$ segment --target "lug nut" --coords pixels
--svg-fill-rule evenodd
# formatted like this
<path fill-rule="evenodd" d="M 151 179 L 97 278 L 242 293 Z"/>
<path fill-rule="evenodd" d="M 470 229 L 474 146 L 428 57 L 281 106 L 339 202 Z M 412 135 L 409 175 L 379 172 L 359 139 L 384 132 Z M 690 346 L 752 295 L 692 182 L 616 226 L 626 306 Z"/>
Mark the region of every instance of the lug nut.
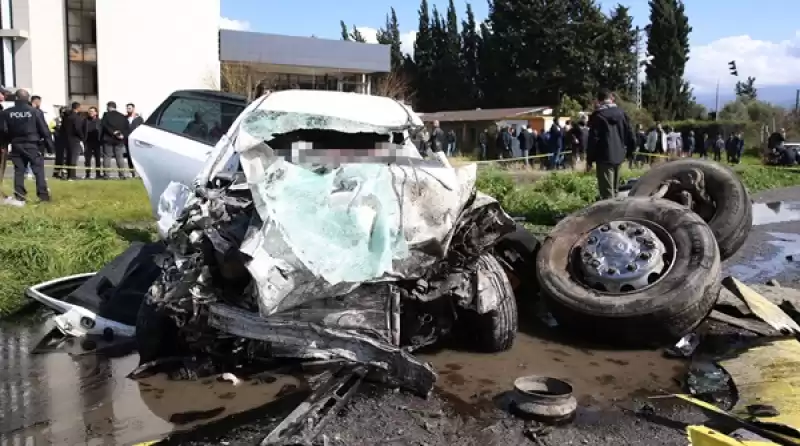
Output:
<path fill-rule="evenodd" d="M 588 252 L 589 251 L 584 251 L 583 254 L 584 259 L 588 260 L 592 258 L 592 253 Z"/>
<path fill-rule="evenodd" d="M 640 259 L 645 260 L 649 260 L 651 256 L 650 255 L 649 253 L 644 252 L 639 255 L 639 257 Z"/>
<path fill-rule="evenodd" d="M 588 244 L 593 244 L 597 243 L 597 239 L 596 238 L 592 236 L 593 237 L 589 237 L 587 241 Z"/>
<path fill-rule="evenodd" d="M 655 247 L 655 243 L 653 240 L 649 239 L 645 239 L 644 241 L 644 245 L 649 248 L 651 248 Z"/>
<path fill-rule="evenodd" d="M 632 263 L 627 265 L 627 270 L 630 271 L 635 271 L 637 269 L 637 265 Z"/>
<path fill-rule="evenodd" d="M 596 268 L 600 266 L 601 264 L 601 262 L 600 261 L 595 259 L 596 260 L 591 261 L 590 264 L 591 266 Z"/>
<path fill-rule="evenodd" d="M 623 224 L 620 224 L 618 227 L 619 230 L 621 231 L 625 231 L 627 229 L 627 225 Z"/>
<path fill-rule="evenodd" d="M 638 228 L 634 230 L 634 234 L 637 236 L 640 236 L 644 234 L 644 231 L 640 228 Z"/>
<path fill-rule="evenodd" d="M 617 270 L 614 268 L 608 268 L 607 270 L 607 274 L 612 275 L 617 273 Z"/>
<path fill-rule="evenodd" d="M 603 232 L 608 232 L 610 230 L 610 226 L 608 225 L 604 225 L 599 229 Z"/>

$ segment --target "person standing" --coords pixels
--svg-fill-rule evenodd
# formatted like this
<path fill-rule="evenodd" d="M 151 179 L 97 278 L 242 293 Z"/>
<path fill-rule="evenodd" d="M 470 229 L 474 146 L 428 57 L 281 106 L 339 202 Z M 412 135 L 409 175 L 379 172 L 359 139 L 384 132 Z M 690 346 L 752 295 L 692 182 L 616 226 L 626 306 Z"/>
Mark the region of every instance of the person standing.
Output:
<path fill-rule="evenodd" d="M 581 118 L 578 122 L 578 124 L 573 126 L 571 130 L 571 138 L 573 154 L 573 159 L 575 160 L 575 164 L 579 163 L 585 158 L 585 154 L 588 143 L 589 131 L 585 118 Z"/>
<path fill-rule="evenodd" d="M 691 158 L 695 148 L 696 141 L 693 130 L 689 130 L 689 131 L 683 141 L 682 148 L 683 146 L 682 157 L 687 157 Z"/>
<path fill-rule="evenodd" d="M 135 104 L 129 102 L 126 106 L 126 116 L 128 121 L 129 127 L 128 133 L 125 136 L 125 156 L 127 159 L 127 164 L 133 178 L 136 176 L 133 163 L 130 154 L 130 150 L 128 136 L 139 126 L 144 123 L 143 119 L 137 112 L 136 114 Z"/>
<path fill-rule="evenodd" d="M 451 129 L 446 133 L 447 149 L 447 156 L 451 157 L 456 154 L 456 133 Z"/>
<path fill-rule="evenodd" d="M 124 170 L 126 165 L 124 157 L 125 151 L 125 138 L 130 132 L 130 127 L 129 122 L 123 114 L 118 111 L 114 101 L 107 102 L 107 110 L 101 120 L 101 140 L 103 144 L 103 167 L 106 172 L 106 179 L 110 178 L 109 170 L 111 167 L 111 159 L 115 159 L 118 170 L 118 179 L 127 179 Z"/>
<path fill-rule="evenodd" d="M 62 137 L 66 144 L 67 181 L 73 181 L 77 179 L 77 164 L 82 148 L 81 143 L 86 140 L 86 122 L 80 114 L 81 103 L 73 102 L 70 109 L 65 116 L 61 126 Z"/>
<path fill-rule="evenodd" d="M 527 127 L 522 130 L 520 134 L 520 147 L 523 157 L 530 157 L 535 155 L 535 146 L 536 136 L 533 129 L 531 127 Z M 533 158 L 526 158 L 525 163 L 529 166 L 533 166 Z"/>
<path fill-rule="evenodd" d="M 30 104 L 30 95 L 27 90 L 21 89 L 16 92 L 15 105 L 5 110 L 0 113 L 0 132 L 10 144 L 11 150 L 10 157 L 14 166 L 14 190 L 15 198 L 22 201 L 26 201 L 27 193 L 24 183 L 26 168 L 30 166 L 35 177 L 37 197 L 43 202 L 51 201 L 44 171 L 44 158 L 40 148 L 41 141 L 47 149 L 53 149 L 53 144 L 48 127 L 42 114 L 38 112 Z"/>
<path fill-rule="evenodd" d="M 59 107 L 59 114 L 56 120 L 53 137 L 54 137 L 55 166 L 53 177 L 59 179 L 66 179 L 66 171 L 64 167 L 66 164 L 66 151 L 67 144 L 63 137 L 62 126 L 68 111 L 67 107 Z"/>
<path fill-rule="evenodd" d="M 600 199 L 610 199 L 616 197 L 619 184 L 619 172 L 621 164 L 636 150 L 635 137 L 627 114 L 615 104 L 613 94 L 605 89 L 598 91 L 597 98 L 598 104 L 589 119 L 589 136 L 587 152 L 587 170 L 591 169 L 592 165 L 596 163 L 596 172 Z"/>
<path fill-rule="evenodd" d="M 713 160 L 719 162 L 721 161 L 721 154 L 725 149 L 726 143 L 723 138 L 722 134 L 718 134 L 713 146 L 714 152 Z"/>
<path fill-rule="evenodd" d="M 488 133 L 488 129 L 484 129 L 478 136 L 479 149 L 480 153 L 479 152 L 480 160 L 484 161 L 487 160 L 488 142 L 489 137 Z"/>
<path fill-rule="evenodd" d="M 550 169 L 558 169 L 562 166 L 563 136 L 561 128 L 558 123 L 558 119 L 556 116 L 548 132 L 547 142 L 548 144 L 548 152 L 550 155 Z"/>
<path fill-rule="evenodd" d="M 736 135 L 735 154 L 734 160 L 735 164 L 739 164 L 741 161 L 742 156 L 743 158 L 745 148 L 745 144 L 743 134 L 740 130 Z"/>
<path fill-rule="evenodd" d="M 430 144 L 432 152 L 443 152 L 446 147 L 446 136 L 444 132 L 440 127 L 440 124 L 438 120 L 435 120 L 433 124 L 433 129 L 430 135 Z"/>
<path fill-rule="evenodd" d="M 726 159 L 729 164 L 733 162 L 734 155 L 737 149 L 737 144 L 735 138 L 735 134 L 731 133 L 726 140 L 725 145 Z"/>
<path fill-rule="evenodd" d="M 85 122 L 86 126 L 84 145 L 84 153 L 85 179 L 91 179 L 91 171 L 92 159 L 94 159 L 95 173 L 95 178 L 99 179 L 104 175 L 100 169 L 102 166 L 102 150 L 100 138 L 100 121 L 97 108 L 93 106 L 89 108 L 88 117 Z"/>

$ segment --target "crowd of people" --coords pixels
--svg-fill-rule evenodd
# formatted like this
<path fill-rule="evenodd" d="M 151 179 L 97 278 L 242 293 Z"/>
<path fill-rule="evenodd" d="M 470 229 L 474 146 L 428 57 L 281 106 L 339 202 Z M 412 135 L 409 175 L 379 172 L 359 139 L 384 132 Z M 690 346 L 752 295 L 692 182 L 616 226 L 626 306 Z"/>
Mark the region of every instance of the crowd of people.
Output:
<path fill-rule="evenodd" d="M 106 104 L 106 112 L 100 118 L 98 109 L 92 106 L 84 113 L 79 102 L 73 102 L 69 108 L 62 107 L 52 130 L 48 125 L 41 107 L 41 96 L 31 96 L 27 90 L 21 89 L 13 94 L 14 106 L 0 112 L 0 163 L 5 166 L 7 156 L 14 166 L 14 199 L 25 202 L 27 195 L 24 180 L 27 173 L 35 178 L 37 195 L 41 201 L 49 201 L 50 197 L 44 169 L 44 154 L 52 152 L 55 156 L 55 166 L 53 177 L 61 180 L 72 181 L 78 179 L 78 164 L 80 156 L 84 155 L 85 179 L 91 179 L 92 163 L 94 159 L 94 179 L 112 179 L 111 171 L 117 171 L 116 178 L 123 179 L 135 176 L 128 148 L 128 137 L 144 120 L 136 112 L 134 103 L 126 104 L 126 115 L 118 111 L 116 103 L 112 101 Z M 112 159 L 117 168 L 112 170 Z"/>

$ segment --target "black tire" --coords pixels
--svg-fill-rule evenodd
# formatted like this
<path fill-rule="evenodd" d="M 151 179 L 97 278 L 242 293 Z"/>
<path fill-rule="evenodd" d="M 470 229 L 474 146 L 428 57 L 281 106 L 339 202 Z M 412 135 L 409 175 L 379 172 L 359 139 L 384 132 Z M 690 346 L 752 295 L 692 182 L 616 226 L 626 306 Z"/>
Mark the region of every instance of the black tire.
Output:
<path fill-rule="evenodd" d="M 472 334 L 474 343 L 478 350 L 489 353 L 505 351 L 512 347 L 518 327 L 518 316 L 517 305 L 512 287 L 504 270 L 499 261 L 492 254 L 484 254 L 477 260 L 477 268 L 478 274 L 483 274 L 490 282 L 489 288 L 483 292 L 496 293 L 499 301 L 495 309 L 482 314 L 472 311 L 465 311 L 464 332 Z M 481 292 L 476 275 L 475 285 L 477 292 Z"/>
<path fill-rule="evenodd" d="M 514 231 L 501 237 L 492 249 L 496 258 L 500 260 L 508 270 L 509 278 L 518 300 L 529 301 L 538 299 L 539 287 L 535 273 L 536 259 L 541 243 L 537 237 L 529 231 L 521 224 L 517 223 Z"/>
<path fill-rule="evenodd" d="M 735 172 L 729 167 L 719 163 L 704 160 L 685 159 L 668 162 L 651 169 L 639 178 L 630 190 L 629 197 L 645 197 L 650 196 L 658 190 L 664 181 L 674 178 L 687 171 L 697 169 L 703 173 L 708 194 L 715 203 L 716 210 L 713 216 L 707 222 L 714 234 L 718 244 L 722 260 L 728 259 L 739 250 L 746 240 L 752 227 L 752 204 L 747 190 Z"/>
<path fill-rule="evenodd" d="M 565 218 L 556 226 L 543 243 L 537 261 L 537 272 L 543 296 L 559 324 L 592 337 L 617 344 L 638 345 L 670 345 L 695 328 L 708 314 L 715 303 L 720 291 L 721 262 L 718 248 L 711 230 L 700 216 L 671 201 L 651 198 L 622 198 L 598 202 Z M 670 270 L 657 282 L 643 290 L 622 294 L 603 293 L 586 286 L 573 275 L 571 262 L 574 245 L 593 228 L 614 220 L 635 220 L 643 223 L 652 222 L 664 229 L 675 241 L 675 256 Z"/>
<path fill-rule="evenodd" d="M 149 301 L 147 295 L 142 302 L 137 315 L 136 326 L 136 334 L 137 348 L 139 355 L 140 365 L 161 358 L 174 356 L 178 350 L 177 339 L 178 330 L 176 324 L 171 318 Z"/>

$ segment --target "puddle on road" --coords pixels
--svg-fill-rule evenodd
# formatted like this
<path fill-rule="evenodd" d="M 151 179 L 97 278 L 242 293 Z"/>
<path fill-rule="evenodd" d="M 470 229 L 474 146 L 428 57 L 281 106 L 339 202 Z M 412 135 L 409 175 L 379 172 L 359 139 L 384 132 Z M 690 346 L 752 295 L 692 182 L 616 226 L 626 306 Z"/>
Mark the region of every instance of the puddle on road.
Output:
<path fill-rule="evenodd" d="M 65 353 L 29 354 L 39 330 L 0 323 L 0 409 L 3 415 L 0 419 L 0 444 L 59 444 L 63 445 L 104 444 L 131 444 L 163 437 L 169 433 L 189 429 L 198 425 L 263 406 L 281 396 L 305 388 L 300 380 L 291 376 L 277 375 L 242 383 L 238 386 L 211 378 L 195 381 L 171 381 L 161 374 L 135 382 L 125 376 L 139 364 L 136 354 L 117 359 L 110 359 L 95 355 L 72 357 Z"/>
<path fill-rule="evenodd" d="M 795 281 L 800 269 L 800 234 L 772 232 L 766 234 L 774 239 L 766 242 L 776 248 L 767 254 L 758 256 L 743 264 L 733 265 L 726 268 L 729 274 L 744 282 L 763 282 L 774 277 L 780 281 L 786 276 Z M 792 256 L 792 260 L 788 260 L 787 256 Z"/>
<path fill-rule="evenodd" d="M 644 393 L 651 394 L 679 390 L 674 379 L 686 372 L 685 362 L 664 357 L 661 351 L 640 350 L 632 351 L 590 349 L 581 347 L 573 340 L 558 339 L 552 334 L 529 334 L 519 331 L 513 347 L 510 351 L 494 354 L 478 354 L 466 351 L 444 350 L 419 356 L 433 364 L 440 376 L 436 388 L 466 403 L 474 403 L 490 400 L 500 394 L 513 390 L 513 381 L 520 376 L 534 374 L 554 377 L 565 380 L 573 386 L 576 397 L 585 405 L 604 406 L 617 400 Z"/>
<path fill-rule="evenodd" d="M 763 225 L 788 222 L 793 221 L 800 221 L 800 201 L 792 202 L 787 202 L 777 201 L 779 202 L 761 203 L 753 203 L 753 225 Z"/>

